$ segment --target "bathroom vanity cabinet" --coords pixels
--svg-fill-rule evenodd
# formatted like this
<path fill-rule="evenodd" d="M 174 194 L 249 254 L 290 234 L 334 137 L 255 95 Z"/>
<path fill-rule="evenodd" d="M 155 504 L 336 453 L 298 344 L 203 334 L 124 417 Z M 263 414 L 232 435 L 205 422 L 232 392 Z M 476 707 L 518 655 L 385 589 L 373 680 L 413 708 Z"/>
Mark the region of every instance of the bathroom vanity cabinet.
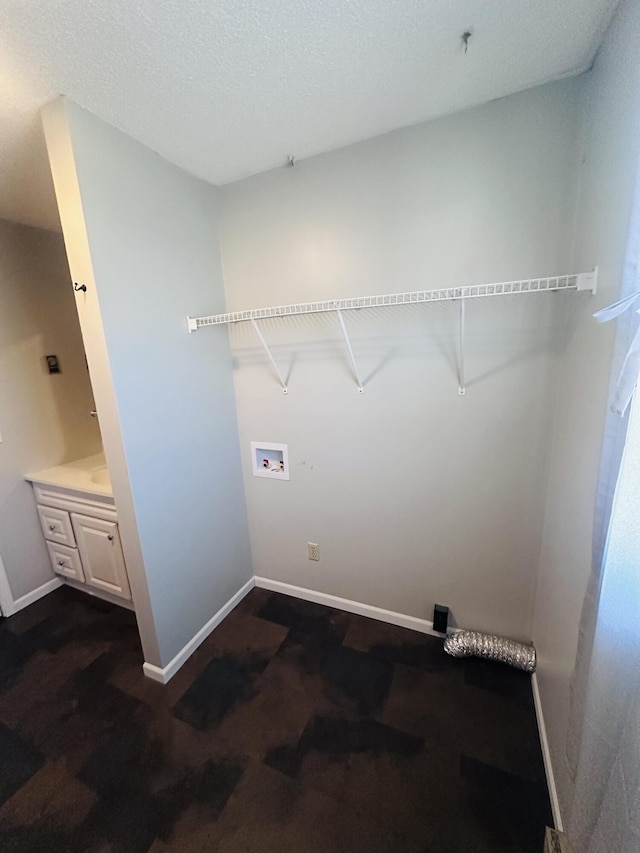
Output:
<path fill-rule="evenodd" d="M 131 592 L 118 529 L 117 515 L 108 475 L 103 456 L 98 455 L 28 475 L 27 479 L 33 484 L 38 513 L 53 571 L 71 585 L 106 599 L 131 607 Z"/>

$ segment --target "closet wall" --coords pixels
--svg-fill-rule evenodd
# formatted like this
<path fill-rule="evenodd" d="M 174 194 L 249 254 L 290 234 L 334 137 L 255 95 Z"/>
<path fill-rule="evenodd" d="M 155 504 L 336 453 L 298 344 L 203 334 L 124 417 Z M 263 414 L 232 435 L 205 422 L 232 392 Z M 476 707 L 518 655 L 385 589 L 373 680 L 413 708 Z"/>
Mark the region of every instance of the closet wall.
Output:
<path fill-rule="evenodd" d="M 590 568 L 595 500 L 615 330 L 614 324 L 598 325 L 591 317 L 592 312 L 617 299 L 623 268 L 626 241 L 637 179 L 640 148 L 640 58 L 637 47 L 640 36 L 640 6 L 634 1 L 622 4 L 609 29 L 592 70 L 585 78 L 584 103 L 585 143 L 581 152 L 581 177 L 577 209 L 574 266 L 600 265 L 599 295 L 589 304 L 577 307 L 576 328 L 558 365 L 560 389 L 551 461 L 545 525 L 533 634 L 539 655 L 538 680 L 562 811 L 565 821 L 569 817 L 574 788 L 564 759 L 569 707 L 569 686 L 575 658 L 581 608 Z"/>
<path fill-rule="evenodd" d="M 222 310 L 224 298 L 217 233 L 215 189 L 168 162 L 149 149 L 64 98 L 57 100 L 44 109 L 45 131 L 72 278 L 87 285 L 87 291 L 76 296 L 129 575 L 146 662 L 159 674 L 251 578 L 251 561 L 240 467 L 228 337 L 188 335 L 185 314 L 202 312 L 208 304 Z"/>
<path fill-rule="evenodd" d="M 57 234 L 0 220 L 0 434 L 0 558 L 4 564 L 14 601 L 34 591 L 53 578 L 37 515 L 31 487 L 24 479 L 25 473 L 100 452 L 100 436 L 97 424 L 90 416 L 93 400 L 62 238 Z M 47 353 L 58 355 L 62 373 L 49 375 L 44 357 Z"/>
<path fill-rule="evenodd" d="M 458 314 L 456 304 L 425 305 L 345 314 L 366 387 L 358 395 L 335 314 L 264 321 L 262 328 L 289 383 L 289 395 L 283 394 L 250 325 L 231 326 L 240 439 L 255 574 L 429 620 L 435 601 L 451 606 L 458 624 L 529 639 L 531 606 L 538 563 L 558 355 L 565 345 L 573 313 L 589 296 L 548 294 L 469 302 L 467 314 L 467 396 L 458 397 L 456 370 Z M 220 226 L 227 310 L 571 272 L 569 244 L 576 201 L 581 78 L 538 88 L 453 116 L 394 133 L 221 188 Z M 249 450 L 251 440 L 289 443 L 291 481 L 277 482 L 252 477 Z M 320 543 L 320 563 L 307 561 L 308 540 Z M 202 329 L 197 335 L 217 335 L 217 329 Z"/>

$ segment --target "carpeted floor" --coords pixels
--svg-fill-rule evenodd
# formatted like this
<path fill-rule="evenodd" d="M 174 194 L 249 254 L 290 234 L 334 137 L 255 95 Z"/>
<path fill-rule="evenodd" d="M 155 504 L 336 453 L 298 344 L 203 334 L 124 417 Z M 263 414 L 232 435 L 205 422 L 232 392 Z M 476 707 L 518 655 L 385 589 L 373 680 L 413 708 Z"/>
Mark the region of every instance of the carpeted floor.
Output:
<path fill-rule="evenodd" d="M 542 853 L 544 826 L 551 818 L 528 676 L 498 664 L 450 659 L 438 639 L 255 588 L 165 687 L 146 679 L 133 614 L 63 588 L 0 624 L 0 849 L 3 853 L 63 851 L 141 853 L 415 853 Z"/>

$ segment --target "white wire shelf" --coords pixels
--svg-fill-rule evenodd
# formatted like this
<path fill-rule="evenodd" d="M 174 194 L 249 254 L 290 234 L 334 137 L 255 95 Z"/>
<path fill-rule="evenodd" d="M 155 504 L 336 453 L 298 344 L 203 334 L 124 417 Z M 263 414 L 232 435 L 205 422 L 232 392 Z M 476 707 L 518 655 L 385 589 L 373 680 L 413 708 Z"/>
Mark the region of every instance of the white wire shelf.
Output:
<path fill-rule="evenodd" d="M 188 328 L 191 333 L 202 327 L 299 315 L 413 304 L 530 293 L 568 291 L 589 291 L 595 294 L 597 283 L 597 268 L 591 272 L 524 280 L 470 285 L 440 289 L 358 297 L 267 307 L 206 316 L 187 318 Z"/>
<path fill-rule="evenodd" d="M 358 391 L 361 395 L 364 390 L 356 359 L 342 312 L 347 310 L 372 308 L 443 301 L 458 301 L 460 312 L 458 367 L 458 392 L 460 396 L 466 395 L 465 380 L 465 305 L 466 299 L 529 293 L 570 291 L 583 291 L 596 292 L 598 271 L 596 267 L 592 272 L 552 277 L 473 285 L 431 290 L 360 297 L 276 306 L 187 319 L 189 332 L 193 332 L 202 327 L 242 322 L 250 322 L 265 351 L 282 388 L 282 393 L 288 394 L 287 383 L 258 324 L 258 320 L 299 315 L 332 312 L 336 312 L 345 342 Z"/>

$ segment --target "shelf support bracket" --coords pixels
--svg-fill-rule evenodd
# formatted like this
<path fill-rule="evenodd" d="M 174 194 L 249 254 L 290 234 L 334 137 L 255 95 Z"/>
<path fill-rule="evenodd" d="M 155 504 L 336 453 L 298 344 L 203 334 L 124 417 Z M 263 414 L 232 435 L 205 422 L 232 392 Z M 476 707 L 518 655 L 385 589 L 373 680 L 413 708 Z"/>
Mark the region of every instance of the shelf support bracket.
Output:
<path fill-rule="evenodd" d="M 465 299 L 461 297 L 460 302 L 459 327 L 459 345 L 458 364 L 459 382 L 458 393 L 460 397 L 466 395 L 465 378 Z"/>
<path fill-rule="evenodd" d="M 341 309 L 336 307 L 336 311 L 342 330 L 345 340 L 352 368 L 357 382 L 358 393 L 362 394 L 364 390 L 351 344 L 342 313 Z"/>
<path fill-rule="evenodd" d="M 598 277 L 599 269 L 596 265 L 591 272 L 578 274 L 576 277 L 576 291 L 589 291 L 594 295 L 597 291 Z"/>
<path fill-rule="evenodd" d="M 261 331 L 255 319 L 251 318 L 252 325 L 264 349 L 275 372 L 279 380 L 283 390 L 283 394 L 288 394 L 288 390 L 287 385 L 277 365 Z"/>

